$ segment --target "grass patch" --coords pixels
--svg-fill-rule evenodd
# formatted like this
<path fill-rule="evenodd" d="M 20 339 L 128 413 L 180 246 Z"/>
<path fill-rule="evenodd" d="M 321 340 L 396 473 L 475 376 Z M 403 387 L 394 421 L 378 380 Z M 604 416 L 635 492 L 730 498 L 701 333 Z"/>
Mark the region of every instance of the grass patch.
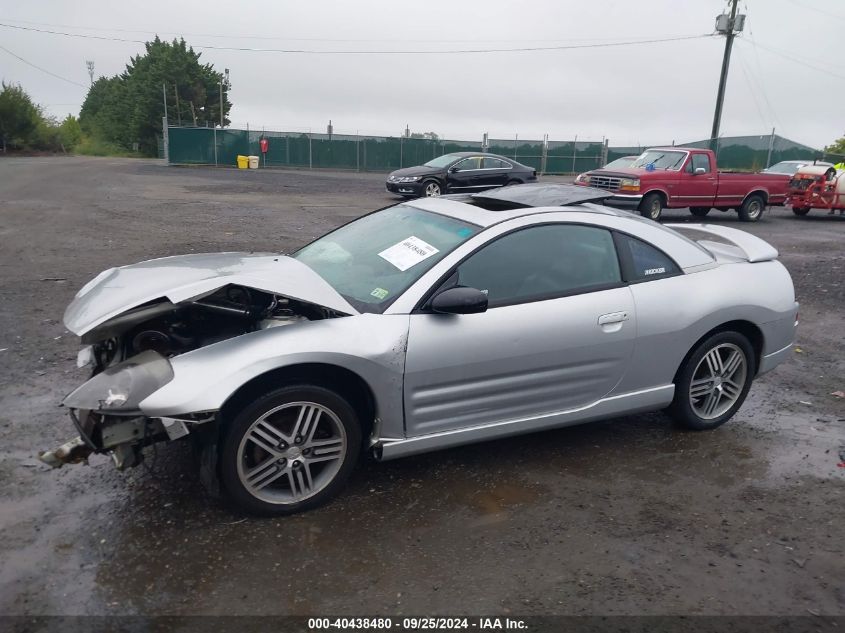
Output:
<path fill-rule="evenodd" d="M 127 150 L 115 144 L 100 140 L 86 137 L 72 150 L 74 154 L 89 156 L 99 156 L 120 157 L 139 158 L 143 156 L 140 153 Z"/>

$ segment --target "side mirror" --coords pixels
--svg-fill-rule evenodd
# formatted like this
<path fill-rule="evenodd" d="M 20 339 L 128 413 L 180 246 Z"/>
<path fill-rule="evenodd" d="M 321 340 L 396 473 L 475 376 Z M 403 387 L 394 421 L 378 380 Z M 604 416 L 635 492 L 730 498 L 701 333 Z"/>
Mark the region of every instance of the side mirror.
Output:
<path fill-rule="evenodd" d="M 486 311 L 488 307 L 488 298 L 487 294 L 477 289 L 468 287 L 454 287 L 441 292 L 434 297 L 431 303 L 432 310 L 437 313 L 448 314 L 469 314 L 482 313 Z"/>
<path fill-rule="evenodd" d="M 706 169 L 702 167 L 696 167 L 694 171 L 694 175 L 698 175 L 706 173 Z"/>
<path fill-rule="evenodd" d="M 450 173 L 454 173 L 460 170 L 458 168 L 457 166 L 453 166 L 448 169 L 449 174 Z"/>

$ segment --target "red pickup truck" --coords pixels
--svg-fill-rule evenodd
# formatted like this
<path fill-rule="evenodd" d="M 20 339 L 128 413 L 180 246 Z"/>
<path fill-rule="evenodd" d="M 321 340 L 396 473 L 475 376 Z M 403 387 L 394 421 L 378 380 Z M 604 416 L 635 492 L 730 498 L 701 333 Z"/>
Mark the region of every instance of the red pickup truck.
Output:
<path fill-rule="evenodd" d="M 786 199 L 790 177 L 786 174 L 766 173 L 730 173 L 717 171 L 715 153 L 711 150 L 677 147 L 647 149 L 627 168 L 607 170 L 599 169 L 580 174 L 576 179 L 576 184 L 594 187 L 614 192 L 613 196 L 603 202 L 610 205 L 635 207 L 645 217 L 658 221 L 664 208 L 689 208 L 693 216 L 704 217 L 714 208 L 721 211 L 736 210 L 741 221 L 758 221 L 767 205 L 782 206 Z"/>

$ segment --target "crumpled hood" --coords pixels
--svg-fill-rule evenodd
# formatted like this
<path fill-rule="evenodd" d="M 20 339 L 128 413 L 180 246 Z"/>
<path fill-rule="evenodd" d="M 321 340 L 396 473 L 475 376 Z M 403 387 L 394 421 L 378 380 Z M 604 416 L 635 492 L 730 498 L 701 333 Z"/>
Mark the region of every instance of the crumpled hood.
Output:
<path fill-rule="evenodd" d="M 319 305 L 343 313 L 353 315 L 358 312 L 319 275 L 303 263 L 285 255 L 242 253 L 213 253 L 176 256 L 161 258 L 106 270 L 82 287 L 65 311 L 64 324 L 71 332 L 81 336 L 123 312 L 156 299 L 165 298 L 174 304 L 206 295 L 230 284 L 240 285 Z"/>

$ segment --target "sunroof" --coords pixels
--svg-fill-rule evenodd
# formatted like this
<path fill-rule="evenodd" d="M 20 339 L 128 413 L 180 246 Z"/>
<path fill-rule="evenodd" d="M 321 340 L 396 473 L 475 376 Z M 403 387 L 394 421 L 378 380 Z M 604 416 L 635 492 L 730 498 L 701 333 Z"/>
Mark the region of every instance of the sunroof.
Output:
<path fill-rule="evenodd" d="M 489 210 L 507 210 L 512 209 L 572 205 L 593 202 L 600 202 L 605 199 L 614 196 L 612 192 L 590 187 L 567 184 L 551 184 L 531 183 L 504 187 L 471 194 L 468 199 L 461 200 Z"/>

